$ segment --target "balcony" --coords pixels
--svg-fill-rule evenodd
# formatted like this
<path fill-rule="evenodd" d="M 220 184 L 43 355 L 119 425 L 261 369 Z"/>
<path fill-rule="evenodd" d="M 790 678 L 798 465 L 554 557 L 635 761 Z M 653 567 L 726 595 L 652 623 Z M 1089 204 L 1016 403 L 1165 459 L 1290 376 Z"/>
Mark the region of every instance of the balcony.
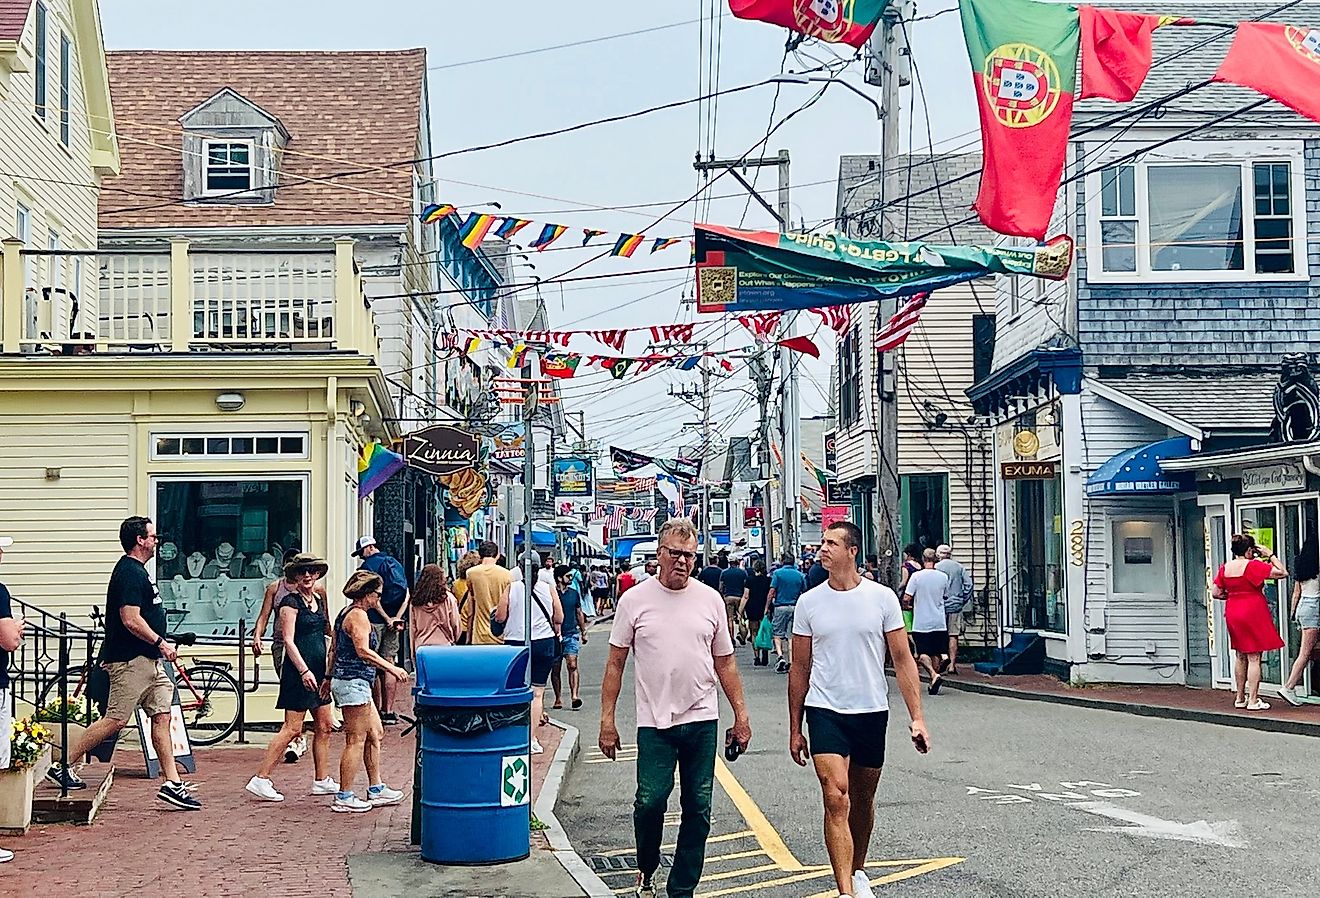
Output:
<path fill-rule="evenodd" d="M 73 354 L 143 352 L 310 352 L 353 351 L 380 358 L 376 327 L 354 258 L 354 240 L 337 239 L 332 250 L 258 250 L 194 251 L 187 240 L 175 238 L 158 250 L 95 254 L 27 249 L 18 241 L 6 239 L 0 247 L 0 352 L 7 354 Z"/>

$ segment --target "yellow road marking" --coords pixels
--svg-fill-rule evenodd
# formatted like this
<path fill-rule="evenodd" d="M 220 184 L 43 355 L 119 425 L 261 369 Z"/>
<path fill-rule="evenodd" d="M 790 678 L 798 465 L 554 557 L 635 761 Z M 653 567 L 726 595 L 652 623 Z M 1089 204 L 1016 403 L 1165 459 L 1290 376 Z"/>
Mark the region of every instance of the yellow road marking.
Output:
<path fill-rule="evenodd" d="M 756 803 L 737 780 L 722 759 L 716 757 L 714 773 L 717 780 L 744 819 L 764 851 L 781 869 L 788 872 L 805 870 L 803 864 L 795 857 Z"/>
<path fill-rule="evenodd" d="M 756 834 L 750 830 L 744 830 L 742 831 L 714 836 L 708 838 L 707 843 L 715 843 L 733 841 L 751 837 Z M 662 850 L 669 850 L 677 848 L 676 843 L 669 843 L 661 846 Z M 633 853 L 636 849 L 628 849 L 618 853 L 622 854 Z"/>
<path fill-rule="evenodd" d="M 716 881 L 736 878 L 748 874 L 758 873 L 777 870 L 777 865 L 772 863 L 763 865 L 737 869 L 708 875 L 703 874 L 701 881 L 706 882 Z"/>
<path fill-rule="evenodd" d="M 893 860 L 867 863 L 868 868 L 901 866 L 907 864 L 916 864 L 917 866 L 870 880 L 872 887 L 900 881 L 949 867 L 965 861 L 965 858 L 949 857 L 948 858 Z M 834 898 L 838 894 L 833 888 L 807 897 L 811 898 Z"/>
<path fill-rule="evenodd" d="M 705 859 L 707 863 L 719 861 L 731 860 L 757 856 L 764 856 L 764 852 L 757 848 L 756 850 L 746 851 L 714 856 L 709 856 Z"/>
<path fill-rule="evenodd" d="M 805 872 L 770 880 L 763 880 L 754 884 L 736 886 L 712 891 L 696 893 L 697 898 L 717 898 L 721 896 L 737 894 L 762 889 L 791 884 L 825 876 L 832 876 L 832 870 L 827 867 L 823 869 L 817 868 L 808 868 Z"/>

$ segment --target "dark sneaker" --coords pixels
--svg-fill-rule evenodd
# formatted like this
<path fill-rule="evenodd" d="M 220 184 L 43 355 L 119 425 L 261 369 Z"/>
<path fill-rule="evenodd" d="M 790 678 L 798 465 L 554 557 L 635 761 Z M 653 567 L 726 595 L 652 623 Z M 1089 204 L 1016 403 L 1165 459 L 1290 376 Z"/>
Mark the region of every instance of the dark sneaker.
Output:
<path fill-rule="evenodd" d="M 381 721 L 383 725 L 398 725 L 398 718 L 396 713 L 392 712 L 385 712 L 380 715 Z"/>
<path fill-rule="evenodd" d="M 636 898 L 655 898 L 656 892 L 652 878 L 646 877 L 639 872 L 637 877 L 634 894 Z"/>
<path fill-rule="evenodd" d="M 942 677 L 936 676 L 930 683 L 928 689 L 929 694 L 933 696 L 939 694 L 941 688 L 943 684 L 942 681 Z"/>
<path fill-rule="evenodd" d="M 185 810 L 200 810 L 202 806 L 199 800 L 190 795 L 182 783 L 167 782 L 161 786 L 157 794 L 157 798 L 177 808 Z"/>
<path fill-rule="evenodd" d="M 789 669 L 789 662 L 781 658 L 776 667 L 776 672 L 780 674 L 786 674 Z"/>
<path fill-rule="evenodd" d="M 66 767 L 61 764 L 57 763 L 51 765 L 46 774 L 46 779 L 56 785 L 71 791 L 85 789 L 87 784 Z"/>

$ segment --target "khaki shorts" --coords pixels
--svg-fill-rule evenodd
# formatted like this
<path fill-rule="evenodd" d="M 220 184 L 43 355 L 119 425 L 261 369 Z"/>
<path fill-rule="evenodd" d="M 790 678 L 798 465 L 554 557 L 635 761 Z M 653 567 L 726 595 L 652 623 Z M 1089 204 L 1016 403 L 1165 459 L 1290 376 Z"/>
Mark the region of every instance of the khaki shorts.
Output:
<path fill-rule="evenodd" d="M 964 631 L 964 623 L 963 612 L 946 612 L 946 628 L 950 636 L 955 637 L 961 636 Z"/>
<path fill-rule="evenodd" d="M 109 697 L 105 717 L 122 721 L 132 721 L 135 711 L 140 706 L 149 717 L 170 712 L 173 700 L 174 686 L 158 660 L 137 657 L 127 662 L 111 662 L 106 665 L 110 681 Z"/>
<path fill-rule="evenodd" d="M 385 625 L 372 623 L 372 629 L 377 638 L 376 652 L 387 661 L 392 664 L 398 664 L 401 632 Z"/>

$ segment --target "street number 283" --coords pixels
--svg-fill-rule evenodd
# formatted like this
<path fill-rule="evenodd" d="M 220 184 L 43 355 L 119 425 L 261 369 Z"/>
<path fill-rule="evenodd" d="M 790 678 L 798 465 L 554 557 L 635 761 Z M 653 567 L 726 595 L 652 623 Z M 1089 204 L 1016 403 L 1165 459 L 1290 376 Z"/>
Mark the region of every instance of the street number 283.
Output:
<path fill-rule="evenodd" d="M 1071 523 L 1069 530 L 1069 552 L 1072 565 L 1079 566 L 1083 565 L 1085 549 L 1085 526 L 1083 520 L 1076 520 Z"/>

